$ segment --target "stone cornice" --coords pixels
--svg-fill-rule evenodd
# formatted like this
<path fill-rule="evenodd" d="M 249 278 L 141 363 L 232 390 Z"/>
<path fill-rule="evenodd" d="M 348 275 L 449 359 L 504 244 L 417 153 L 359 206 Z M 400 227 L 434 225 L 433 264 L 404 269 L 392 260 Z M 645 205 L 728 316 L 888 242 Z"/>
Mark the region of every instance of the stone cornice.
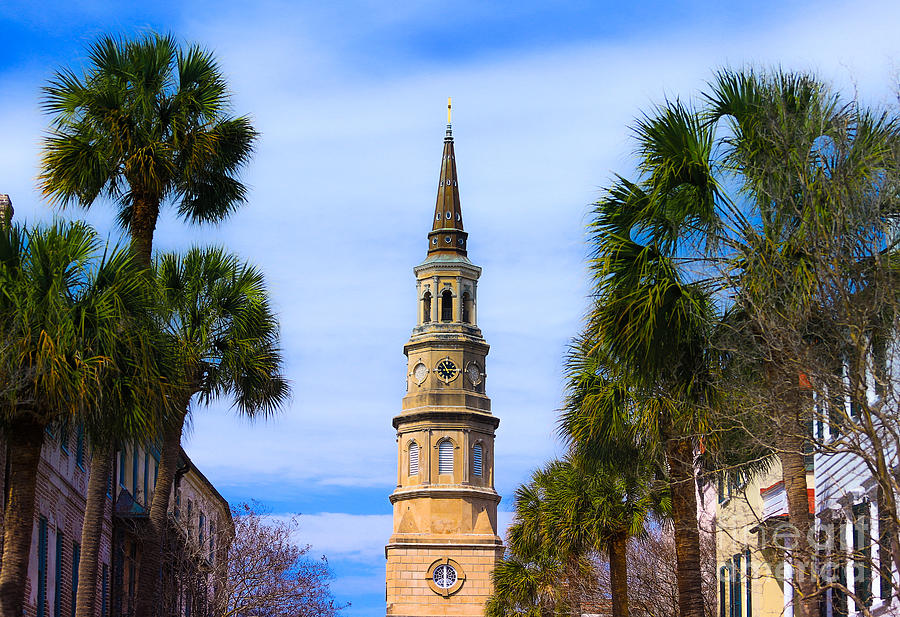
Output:
<path fill-rule="evenodd" d="M 416 411 L 403 413 L 393 418 L 392 425 L 397 430 L 401 424 L 406 424 L 423 421 L 438 422 L 442 424 L 449 422 L 458 422 L 465 425 L 475 422 L 486 424 L 495 429 L 499 426 L 500 421 L 498 417 L 479 411 L 461 410 L 457 407 L 450 407 L 448 411 L 444 411 L 440 408 L 428 408 L 424 411 Z"/>
<path fill-rule="evenodd" d="M 455 270 L 466 272 L 470 275 L 470 277 L 477 280 L 481 276 L 482 268 L 471 263 L 457 260 L 434 260 L 432 261 L 426 261 L 414 267 L 413 271 L 417 278 L 422 272 L 434 270 L 439 271 Z"/>
<path fill-rule="evenodd" d="M 499 503 L 502 497 L 490 488 L 454 486 L 450 487 L 443 487 L 430 485 L 413 488 L 399 489 L 390 495 L 390 502 L 393 504 L 399 501 L 428 498 L 433 499 L 476 498 Z"/>

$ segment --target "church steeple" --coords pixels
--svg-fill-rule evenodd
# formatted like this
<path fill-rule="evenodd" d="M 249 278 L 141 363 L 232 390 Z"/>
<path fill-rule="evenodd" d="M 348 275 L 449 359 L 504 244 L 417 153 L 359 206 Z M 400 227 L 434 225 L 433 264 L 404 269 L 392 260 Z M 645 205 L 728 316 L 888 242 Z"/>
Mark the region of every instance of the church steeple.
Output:
<path fill-rule="evenodd" d="M 463 228 L 460 200 L 450 113 L 450 101 L 448 98 L 448 121 L 444 141 L 439 183 L 432 231 L 428 235 L 428 255 L 466 255 L 467 234 Z"/>
<path fill-rule="evenodd" d="M 482 270 L 466 257 L 466 233 L 463 229 L 449 112 L 433 226 L 428 235 L 429 249 L 425 260 L 413 268 L 416 280 L 416 321 L 404 350 L 407 360 L 406 391 L 399 414 L 393 418 L 397 449 L 397 485 L 390 498 L 393 508 L 393 531 L 386 547 L 386 617 L 482 617 L 492 590 L 491 572 L 505 551 L 498 533 L 497 508 L 500 498 L 494 487 L 494 439 L 499 420 L 491 411 L 491 402 L 486 392 L 488 346 L 477 323 L 478 283 Z"/>

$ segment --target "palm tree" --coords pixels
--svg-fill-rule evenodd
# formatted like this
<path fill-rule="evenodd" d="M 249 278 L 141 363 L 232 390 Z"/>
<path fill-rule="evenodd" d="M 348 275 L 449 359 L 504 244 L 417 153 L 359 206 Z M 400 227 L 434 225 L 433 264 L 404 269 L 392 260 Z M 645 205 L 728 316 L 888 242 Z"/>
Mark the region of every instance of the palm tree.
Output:
<path fill-rule="evenodd" d="M 559 611 L 577 600 L 576 589 L 591 577 L 586 570 L 592 556 L 604 553 L 609 556 L 613 613 L 617 617 L 628 617 L 626 551 L 629 539 L 643 534 L 648 513 L 660 505 L 642 475 L 623 472 L 624 466 L 572 458 L 551 463 L 534 473 L 529 483 L 520 487 L 516 494 L 516 519 L 508 534 L 511 555 L 495 572 L 495 610 L 509 612 L 511 608 L 528 606 Z"/>
<path fill-rule="evenodd" d="M 183 219 L 192 223 L 219 222 L 229 215 L 246 199 L 246 189 L 237 176 L 251 155 L 257 134 L 246 116 L 228 116 L 229 96 L 224 76 L 210 52 L 194 45 L 182 50 L 173 37 L 152 34 L 136 41 L 103 36 L 89 48 L 90 67 L 82 76 L 67 68 L 58 72 L 45 89 L 44 109 L 53 116 L 50 133 L 45 139 L 39 181 L 42 190 L 54 203 L 88 208 L 102 195 L 116 202 L 119 222 L 130 234 L 138 259 L 150 267 L 154 229 L 162 206 L 171 203 Z"/>
<path fill-rule="evenodd" d="M 629 521 L 631 530 L 621 526 L 608 534 L 607 552 L 609 559 L 614 615 L 628 615 L 626 549 L 629 538 L 641 534 L 640 527 L 650 514 L 661 520 L 671 519 L 672 506 L 667 477 L 664 472 L 664 456 L 655 435 L 648 439 L 647 429 L 641 424 L 648 419 L 640 411 L 640 394 L 610 368 L 609 360 L 590 338 L 583 336 L 575 340 L 567 356 L 567 394 L 559 421 L 560 434 L 568 443 L 582 473 L 596 474 L 591 483 L 602 487 L 606 495 L 618 495 L 622 498 L 612 500 L 613 509 L 608 511 L 609 520 Z"/>
<path fill-rule="evenodd" d="M 744 313 L 763 365 L 762 370 L 779 436 L 774 446 L 782 465 L 790 521 L 797 534 L 790 550 L 797 583 L 795 615 L 807 617 L 817 612 L 816 581 L 809 567 L 814 555 L 808 539 L 812 521 L 809 510 L 805 460 L 811 439 L 808 428 L 813 418 L 811 399 L 800 376 L 810 374 L 824 347 L 832 358 L 841 356 L 844 346 L 861 349 L 858 338 L 846 345 L 847 333 L 826 332 L 827 313 L 836 309 L 821 300 L 821 263 L 856 262 L 886 247 L 876 241 L 883 226 L 882 217 L 854 210 L 856 203 L 866 203 L 895 165 L 891 149 L 897 138 L 897 125 L 883 116 L 872 116 L 855 105 L 846 105 L 818 79 L 810 75 L 776 71 L 770 74 L 724 70 L 717 74 L 707 94 L 710 122 L 726 124 L 728 137 L 723 141 L 722 167 L 737 174 L 753 216 L 734 210 L 722 211 L 720 229 L 733 231 L 718 235 L 728 250 L 724 281 L 735 290 L 736 303 Z M 876 279 L 864 276 L 855 286 L 854 295 L 865 296 L 857 293 Z M 838 281 L 834 271 L 826 276 L 830 285 Z"/>
<path fill-rule="evenodd" d="M 577 581 L 589 580 L 594 575 L 592 564 L 585 558 L 566 563 L 554 556 L 542 554 L 524 558 L 513 554 L 507 556 L 498 562 L 491 573 L 493 593 L 486 603 L 485 610 L 486 617 L 560 617 L 572 615 L 577 608 L 575 594 L 571 593 L 571 587 Z"/>
<path fill-rule="evenodd" d="M 69 69 L 60 70 L 45 89 L 44 109 L 53 116 L 50 133 L 45 140 L 39 183 L 45 195 L 58 205 L 88 208 L 102 195 L 117 203 L 119 223 L 130 233 L 134 252 L 145 268 L 151 265 L 154 228 L 162 206 L 171 202 L 183 219 L 191 223 L 218 222 L 230 215 L 245 199 L 246 187 L 239 181 L 238 174 L 251 155 L 257 135 L 246 116 L 229 116 L 229 95 L 225 79 L 211 53 L 197 46 L 181 49 L 173 37 L 152 34 L 136 41 L 103 36 L 89 48 L 90 67 L 82 76 Z M 92 614 L 95 573 L 93 577 L 80 575 L 79 617 Z M 109 472 L 108 450 L 115 447 L 109 443 L 92 454 L 92 469 L 104 478 L 90 478 L 99 485 Z M 100 532 L 102 510 L 95 503 L 86 509 L 83 535 L 93 537 Z M 108 421 L 116 423 L 116 409 L 109 409 Z M 139 442 L 156 438 L 148 433 Z M 91 566 L 89 559 L 81 559 L 84 567 Z"/>
<path fill-rule="evenodd" d="M 697 229 L 709 224 L 709 209 L 719 190 L 708 171 L 712 136 L 686 108 L 677 104 L 639 122 L 637 132 L 642 141 L 644 183 L 639 185 L 620 178 L 597 204 L 590 228 L 596 305 L 590 317 L 588 333 L 602 366 L 609 388 L 588 402 L 578 422 L 566 429 L 575 441 L 600 442 L 617 435 L 621 426 L 629 427 L 636 444 L 657 456 L 658 465 L 665 468 L 669 481 L 677 560 L 676 567 L 680 614 L 684 617 L 703 617 L 703 605 L 699 533 L 697 518 L 695 456 L 700 438 L 709 437 L 708 415 L 704 413 L 715 397 L 711 379 L 712 361 L 710 336 L 713 313 L 708 286 L 701 280 L 693 280 L 680 269 L 677 255 L 683 248 L 685 224 L 677 225 L 679 218 Z M 662 159 L 660 153 L 681 158 L 676 161 Z M 647 137 L 652 137 L 656 151 L 647 147 Z"/>
<path fill-rule="evenodd" d="M 157 259 L 155 270 L 161 296 L 159 320 L 173 352 L 173 365 L 181 375 L 179 382 L 185 384 L 173 396 L 180 413 L 176 420 L 163 432 L 158 476 L 149 513 L 149 530 L 144 539 L 143 552 L 136 596 L 136 617 L 153 615 L 162 555 L 162 541 L 166 529 L 170 494 L 177 468 L 182 430 L 193 400 L 202 405 L 223 397 L 232 398 L 239 412 L 248 417 L 267 416 L 276 411 L 288 398 L 289 388 L 283 376 L 278 323 L 269 303 L 265 282 L 260 271 L 220 249 L 194 248 L 184 255 L 166 254 Z"/>
<path fill-rule="evenodd" d="M 96 603 L 99 557 L 103 521 L 110 475 L 112 470 L 115 448 L 119 443 L 143 443 L 149 435 L 159 434 L 173 417 L 181 417 L 171 407 L 173 388 L 166 374 L 164 349 L 167 343 L 154 320 L 157 303 L 153 280 L 140 265 L 139 285 L 124 299 L 123 306 L 131 336 L 110 341 L 113 347 L 104 352 L 120 369 L 100 381 L 98 391 L 100 403 L 85 420 L 83 428 L 91 452 L 90 467 L 82 529 L 75 617 L 94 617 Z"/>
<path fill-rule="evenodd" d="M 101 384 L 126 369 L 105 352 L 115 346 L 138 346 L 143 342 L 131 326 L 127 306 L 146 280 L 128 253 L 114 250 L 99 256 L 98 234 L 82 223 L 56 223 L 49 227 L 28 229 L 16 225 L 0 231 L 0 381 L 4 385 L 0 399 L 0 417 L 9 445 L 9 500 L 4 517 L 3 569 L 0 573 L 0 614 L 11 617 L 21 615 L 33 524 L 36 475 L 46 428 L 53 426 L 72 426 L 84 422 L 90 424 L 102 398 Z M 130 420 L 138 426 L 149 419 L 137 409 Z"/>

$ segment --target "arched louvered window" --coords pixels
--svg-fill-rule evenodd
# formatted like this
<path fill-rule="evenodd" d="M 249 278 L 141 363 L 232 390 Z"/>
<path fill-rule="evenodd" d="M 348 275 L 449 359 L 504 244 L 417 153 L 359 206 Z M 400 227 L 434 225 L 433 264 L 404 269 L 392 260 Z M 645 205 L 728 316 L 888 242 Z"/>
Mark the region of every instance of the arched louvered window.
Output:
<path fill-rule="evenodd" d="M 483 474 L 483 446 L 479 443 L 474 446 L 473 451 L 473 472 L 474 476 L 481 477 Z"/>
<path fill-rule="evenodd" d="M 439 459 L 438 464 L 439 470 L 439 474 L 452 474 L 454 466 L 453 459 L 453 452 L 454 448 L 451 441 L 445 439 L 439 443 Z"/>
<path fill-rule="evenodd" d="M 423 297 L 423 323 L 429 323 L 431 320 L 431 316 L 432 298 L 431 293 L 426 291 Z"/>
<path fill-rule="evenodd" d="M 418 475 L 419 471 L 419 445 L 415 442 L 411 442 L 409 446 L 409 475 L 411 476 Z"/>
<path fill-rule="evenodd" d="M 449 289 L 442 292 L 441 299 L 441 320 L 445 322 L 453 320 L 453 302 L 452 293 Z"/>

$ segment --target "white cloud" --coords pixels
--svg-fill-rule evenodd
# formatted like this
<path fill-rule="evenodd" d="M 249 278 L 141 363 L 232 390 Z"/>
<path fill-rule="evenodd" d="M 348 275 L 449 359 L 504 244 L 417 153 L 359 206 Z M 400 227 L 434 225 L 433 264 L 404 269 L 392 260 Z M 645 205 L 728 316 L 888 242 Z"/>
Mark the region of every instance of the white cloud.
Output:
<path fill-rule="evenodd" d="M 311 545 L 310 556 L 324 554 L 330 560 L 344 560 L 357 561 L 374 564 L 384 560 L 384 547 L 391 533 L 392 525 L 392 515 L 362 515 L 323 512 L 314 514 L 305 514 L 299 517 L 300 526 L 295 535 L 295 542 Z"/>

